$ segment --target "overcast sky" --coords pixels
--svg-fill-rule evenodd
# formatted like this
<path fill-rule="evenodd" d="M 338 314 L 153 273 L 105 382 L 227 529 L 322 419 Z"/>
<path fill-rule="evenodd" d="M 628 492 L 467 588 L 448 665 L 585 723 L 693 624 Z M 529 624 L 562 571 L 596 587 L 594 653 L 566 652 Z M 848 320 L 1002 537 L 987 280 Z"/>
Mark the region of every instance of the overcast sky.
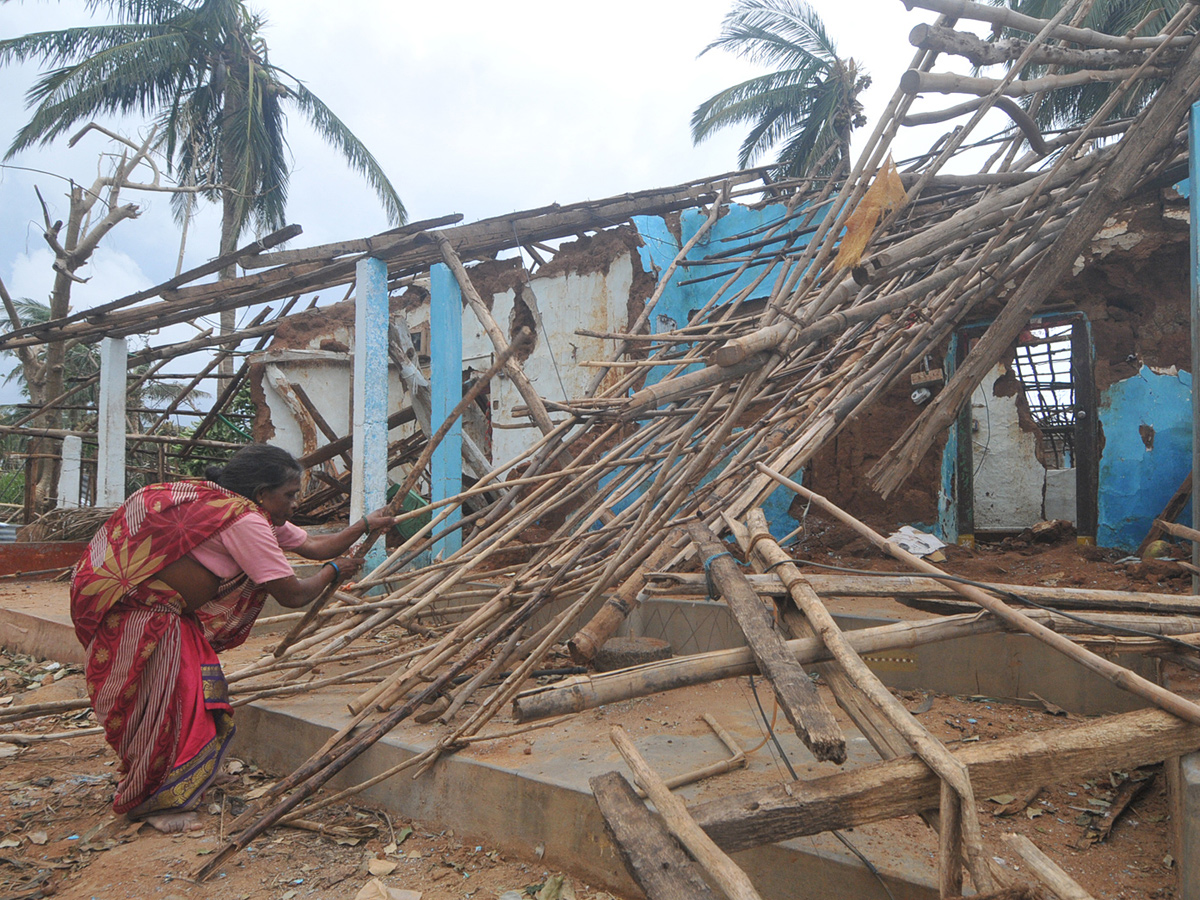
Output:
<path fill-rule="evenodd" d="M 740 134 L 726 133 L 694 148 L 689 137 L 689 116 L 701 100 L 760 71 L 722 51 L 697 55 L 715 36 L 732 0 L 614 0 L 586 4 L 547 0 L 441 0 L 349 0 L 340 4 L 310 0 L 249 0 L 250 7 L 266 15 L 271 61 L 306 82 L 371 149 L 396 187 L 412 220 L 462 212 L 467 221 L 555 202 L 566 203 L 669 185 L 734 169 Z M 69 151 L 64 141 L 17 155 L 0 172 L 0 276 L 15 296 L 46 297 L 52 276 L 34 186 L 39 186 L 56 216 L 66 215 L 66 177 L 90 184 L 105 140 L 93 134 Z M 389 227 L 371 191 L 296 115 L 287 130 L 293 164 L 287 219 L 305 228 L 294 247 L 364 236 Z M 164 195 L 128 195 L 145 213 L 116 227 L 82 274 L 93 280 L 73 293 L 75 309 L 96 305 L 173 276 L 179 238 Z M 908 13 L 900 0 L 815 0 L 842 54 L 857 59 L 875 79 L 865 98 L 872 125 L 913 55 L 906 34 L 931 13 Z M 0 35 L 7 36 L 92 22 L 81 0 L 0 2 Z M 0 68 L 0 141 L 5 146 L 27 117 L 22 97 L 38 73 L 31 67 Z M 203 212 L 189 239 L 185 266 L 195 266 L 216 253 L 218 222 L 213 209 Z M 109 123 L 135 134 L 142 122 Z M 11 391 L 0 391 L 0 402 L 12 400 Z"/>

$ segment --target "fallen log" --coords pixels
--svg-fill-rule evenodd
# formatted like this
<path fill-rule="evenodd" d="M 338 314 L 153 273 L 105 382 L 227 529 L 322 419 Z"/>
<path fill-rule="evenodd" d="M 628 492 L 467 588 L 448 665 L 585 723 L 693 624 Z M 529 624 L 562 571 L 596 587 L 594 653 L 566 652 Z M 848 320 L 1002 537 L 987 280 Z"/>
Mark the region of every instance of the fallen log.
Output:
<path fill-rule="evenodd" d="M 519 722 L 591 709 L 610 703 L 722 679 L 757 674 L 757 666 L 749 649 L 742 647 L 670 659 L 606 673 L 570 677 L 555 684 L 523 692 L 513 700 L 513 716 Z M 860 655 L 911 648 L 945 640 L 1014 630 L 997 618 L 974 613 L 918 622 L 903 622 L 846 632 L 846 640 Z M 1188 617 L 1155 617 L 1100 614 L 1088 617 L 1095 622 L 1095 631 L 1103 633 L 1106 625 L 1147 630 L 1159 628 L 1161 633 L 1186 634 L 1200 632 L 1200 620 Z M 831 659 L 828 650 L 815 637 L 788 641 L 787 646 L 801 664 L 806 665 Z M 1081 624 L 1047 612 L 1032 611 L 1025 614 L 1063 632 L 1087 632 Z"/>

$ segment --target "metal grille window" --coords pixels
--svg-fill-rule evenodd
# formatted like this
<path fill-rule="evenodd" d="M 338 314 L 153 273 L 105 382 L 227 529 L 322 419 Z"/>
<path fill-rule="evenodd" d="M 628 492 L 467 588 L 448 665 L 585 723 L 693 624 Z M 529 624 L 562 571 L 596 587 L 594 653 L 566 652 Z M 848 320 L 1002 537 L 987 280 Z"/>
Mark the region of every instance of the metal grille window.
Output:
<path fill-rule="evenodd" d="M 1029 328 L 1023 334 L 1018 344 L 1014 361 L 1015 376 L 1022 384 L 1031 416 L 1039 428 L 1039 440 L 1044 464 L 1053 468 L 1074 468 L 1074 446 L 1076 399 L 1072 370 L 1072 327 L 1069 323 Z"/>

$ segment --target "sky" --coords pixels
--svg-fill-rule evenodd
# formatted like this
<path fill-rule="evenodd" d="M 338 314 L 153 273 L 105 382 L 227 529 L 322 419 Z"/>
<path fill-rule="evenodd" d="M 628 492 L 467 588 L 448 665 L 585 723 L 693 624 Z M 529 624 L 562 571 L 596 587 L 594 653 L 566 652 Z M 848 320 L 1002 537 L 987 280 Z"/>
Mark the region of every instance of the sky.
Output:
<path fill-rule="evenodd" d="M 690 139 L 689 118 L 696 105 L 720 90 L 763 71 L 723 51 L 700 52 L 716 35 L 733 0 L 614 0 L 586 4 L 547 0 L 420 0 L 351 0 L 342 4 L 310 0 L 247 0 L 251 9 L 264 14 L 271 61 L 305 82 L 370 148 L 395 185 L 412 221 L 460 212 L 468 221 L 556 202 L 564 204 L 669 185 L 733 170 L 742 133 L 724 132 L 695 148 Z M 0 167 L 0 276 L 14 296 L 46 298 L 52 277 L 34 185 L 39 186 L 55 217 L 66 218 L 68 178 L 90 185 L 107 142 L 94 133 L 69 150 L 65 140 L 23 152 Z M 292 115 L 287 133 L 293 166 L 287 218 L 305 229 L 288 247 L 301 247 L 373 234 L 390 227 L 371 189 L 316 137 L 302 117 Z M 122 223 L 106 237 L 73 293 L 73 309 L 88 308 L 172 277 L 180 241 L 165 194 L 127 194 L 122 199 L 140 204 L 142 216 Z M 874 78 L 864 100 L 872 126 L 914 55 L 906 34 L 933 14 L 907 11 L 900 0 L 813 0 L 843 56 L 855 58 Z M 82 0 L 14 0 L 0 4 L 0 37 L 93 23 Z M 34 66 L 0 68 L 0 142 L 5 148 L 27 116 L 23 95 L 38 74 Z M 189 235 L 184 267 L 196 266 L 216 254 L 219 210 L 203 208 Z M 142 121 L 102 122 L 132 136 L 145 128 Z M 16 399 L 11 387 L 0 389 L 0 404 Z"/>

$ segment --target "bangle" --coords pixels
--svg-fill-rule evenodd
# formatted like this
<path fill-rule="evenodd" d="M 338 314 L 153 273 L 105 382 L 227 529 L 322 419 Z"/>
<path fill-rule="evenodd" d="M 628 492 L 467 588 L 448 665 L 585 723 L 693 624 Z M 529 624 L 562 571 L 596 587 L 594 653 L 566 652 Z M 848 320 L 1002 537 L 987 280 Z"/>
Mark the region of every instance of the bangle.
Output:
<path fill-rule="evenodd" d="M 371 527 L 369 524 L 368 519 L 365 514 L 362 519 L 363 532 L 364 536 L 371 532 Z"/>
<path fill-rule="evenodd" d="M 335 581 L 340 577 L 340 569 L 335 562 L 331 561 L 327 561 L 322 565 L 332 567 L 335 572 Z"/>

